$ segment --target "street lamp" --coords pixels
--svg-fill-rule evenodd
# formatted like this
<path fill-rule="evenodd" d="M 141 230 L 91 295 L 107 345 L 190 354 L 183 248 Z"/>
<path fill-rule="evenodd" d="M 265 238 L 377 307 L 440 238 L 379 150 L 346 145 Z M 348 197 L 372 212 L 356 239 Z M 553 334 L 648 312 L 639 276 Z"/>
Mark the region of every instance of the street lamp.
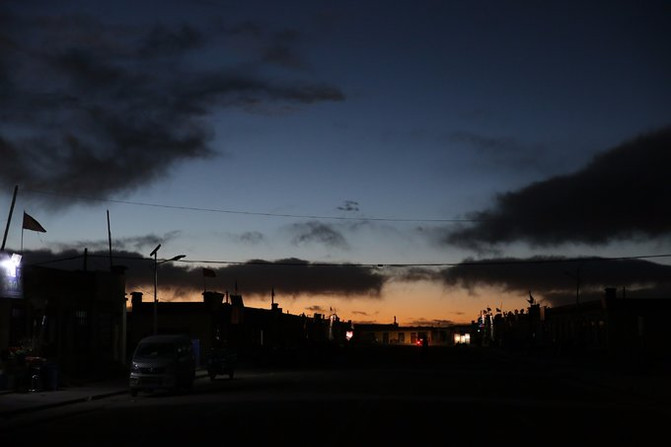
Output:
<path fill-rule="evenodd" d="M 157 333 L 157 308 L 158 304 L 157 293 L 157 279 L 158 265 L 167 262 L 175 261 L 181 259 L 185 257 L 185 255 L 178 255 L 166 260 L 164 260 L 159 263 L 157 260 L 157 251 L 161 248 L 161 244 L 158 244 L 154 250 L 149 255 L 154 257 L 154 294 L 153 317 L 153 334 L 156 335 Z"/>
<path fill-rule="evenodd" d="M 576 274 L 574 275 L 570 273 L 565 271 L 564 273 L 568 276 L 576 280 L 576 305 L 579 305 L 580 297 L 580 289 L 581 281 L 580 272 L 580 268 L 579 266 L 576 270 Z"/>

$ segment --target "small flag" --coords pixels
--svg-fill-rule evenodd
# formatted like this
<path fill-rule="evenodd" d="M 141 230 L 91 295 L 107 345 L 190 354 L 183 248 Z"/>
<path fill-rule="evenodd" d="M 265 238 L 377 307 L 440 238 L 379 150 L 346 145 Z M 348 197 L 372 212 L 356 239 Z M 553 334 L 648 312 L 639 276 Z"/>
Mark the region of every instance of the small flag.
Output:
<path fill-rule="evenodd" d="M 38 232 L 47 232 L 40 223 L 31 216 L 24 211 L 22 228 L 25 229 Z"/>
<path fill-rule="evenodd" d="M 207 268 L 202 268 L 203 276 L 206 277 L 216 277 L 216 274 L 214 270 Z"/>

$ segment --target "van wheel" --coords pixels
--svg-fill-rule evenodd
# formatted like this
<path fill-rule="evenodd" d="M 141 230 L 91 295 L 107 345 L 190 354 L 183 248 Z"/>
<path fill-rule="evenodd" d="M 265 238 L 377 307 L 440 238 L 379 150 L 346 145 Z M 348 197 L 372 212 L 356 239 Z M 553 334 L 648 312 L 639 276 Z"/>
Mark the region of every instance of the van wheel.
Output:
<path fill-rule="evenodd" d="M 211 381 L 214 381 L 216 378 L 216 374 L 212 373 L 210 373 L 209 376 Z"/>

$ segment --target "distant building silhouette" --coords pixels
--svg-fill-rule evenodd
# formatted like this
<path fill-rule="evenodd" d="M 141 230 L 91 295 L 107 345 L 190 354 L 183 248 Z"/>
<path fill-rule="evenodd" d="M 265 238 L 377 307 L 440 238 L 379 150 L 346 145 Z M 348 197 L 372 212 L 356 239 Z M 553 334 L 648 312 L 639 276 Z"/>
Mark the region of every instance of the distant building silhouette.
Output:
<path fill-rule="evenodd" d="M 317 312 L 313 316 L 285 314 L 276 301 L 273 287 L 270 309 L 246 308 L 242 295 L 204 291 L 202 302 L 156 302 L 157 329 L 159 333 L 185 333 L 192 337 L 200 365 L 211 348 L 222 346 L 234 347 L 243 359 L 264 363 L 323 361 L 340 348 L 363 346 L 404 346 L 447 347 L 469 345 L 556 355 L 586 355 L 601 358 L 671 362 L 671 332 L 666 328 L 665 319 L 671 310 L 671 299 L 633 299 L 618 297 L 614 288 L 606 288 L 602 299 L 551 308 L 540 306 L 529 292 L 529 307 L 508 312 L 485 310 L 471 324 L 442 327 L 420 326 L 399 326 L 395 317 L 393 324 L 354 324 L 350 321 L 341 321 L 334 311 L 327 317 Z M 2 352 L 0 386 L 9 386 L 26 372 L 26 358 L 40 358 L 57 364 L 61 379 L 65 381 L 117 372 L 128 367 L 129 356 L 140 339 L 153 333 L 154 301 L 144 301 L 142 292 L 131 292 L 131 307 L 127 308 L 125 268 L 113 265 L 109 271 L 90 271 L 85 268 L 76 271 L 30 266 L 21 271 L 22 287 L 10 289 L 21 290 L 22 299 L 13 295 L 0 297 L 0 348 Z"/>

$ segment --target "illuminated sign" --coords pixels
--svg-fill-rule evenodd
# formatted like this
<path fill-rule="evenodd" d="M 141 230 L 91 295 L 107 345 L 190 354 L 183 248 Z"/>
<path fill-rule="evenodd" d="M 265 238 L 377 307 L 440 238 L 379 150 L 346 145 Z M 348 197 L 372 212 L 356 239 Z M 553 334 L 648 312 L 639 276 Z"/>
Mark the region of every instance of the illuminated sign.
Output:
<path fill-rule="evenodd" d="M 22 276 L 21 261 L 22 256 L 15 253 L 0 252 L 0 298 L 23 298 Z"/>

